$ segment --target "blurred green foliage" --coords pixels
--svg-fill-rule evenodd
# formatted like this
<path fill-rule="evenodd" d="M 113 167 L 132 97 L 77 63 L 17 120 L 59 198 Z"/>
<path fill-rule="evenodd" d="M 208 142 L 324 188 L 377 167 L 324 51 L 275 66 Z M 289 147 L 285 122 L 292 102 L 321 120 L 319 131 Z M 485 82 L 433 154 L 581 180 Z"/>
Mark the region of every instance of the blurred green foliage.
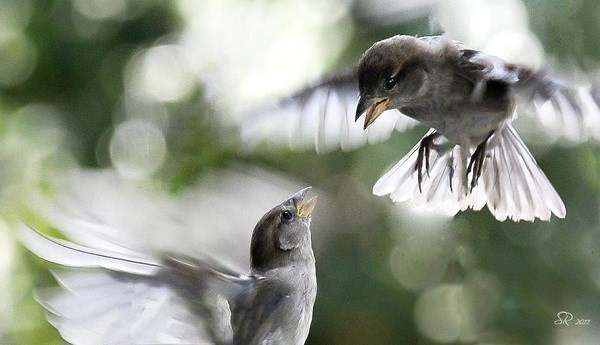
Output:
<path fill-rule="evenodd" d="M 206 168 L 226 166 L 242 162 L 269 167 L 326 190 L 336 197 L 330 241 L 318 259 L 319 290 L 309 344 L 437 344 L 418 329 L 413 312 L 422 291 L 410 291 L 402 287 L 390 270 L 390 255 L 413 223 L 403 220 L 385 199 L 371 195 L 370 188 L 384 169 L 402 156 L 422 135 L 424 128 L 417 128 L 405 134 L 396 134 L 387 142 L 349 152 L 338 151 L 322 155 L 285 149 L 264 148 L 245 155 L 238 148 L 233 128 L 222 128 L 215 119 L 217 110 L 206 100 L 202 88 L 198 87 L 189 99 L 165 104 L 174 115 L 167 132 L 168 157 L 164 167 L 154 176 L 166 188 L 177 191 L 194 182 Z M 475 271 L 491 274 L 501 287 L 498 291 L 499 306 L 491 322 L 483 327 L 486 343 L 505 342 L 529 344 L 554 344 L 557 328 L 553 322 L 560 310 L 581 310 L 597 327 L 600 320 L 600 226 L 600 153 L 597 143 L 576 146 L 544 148 L 538 162 L 563 198 L 568 209 L 567 218 L 549 223 L 499 223 L 486 211 L 461 213 L 444 226 L 443 232 L 452 234 L 454 241 L 450 262 L 439 284 L 460 284 Z M 4 128 L 18 109 L 29 104 L 42 102 L 55 107 L 68 134 L 67 147 L 82 167 L 105 167 L 107 154 L 99 144 L 113 130 L 123 98 L 123 70 L 134 53 L 181 29 L 182 21 L 172 2 L 158 1 L 127 1 L 129 16 L 125 19 L 96 22 L 73 15 L 72 2 L 65 0 L 31 2 L 31 19 L 24 32 L 37 51 L 37 64 L 31 76 L 21 83 L 0 89 L 0 106 Z M 576 60 L 585 68 L 597 67 L 600 57 L 600 2 L 593 0 L 557 0 L 549 1 L 529 0 L 524 2 L 529 12 L 530 24 L 548 53 L 566 61 Z M 59 335 L 44 319 L 41 309 L 31 297 L 32 288 L 52 285 L 53 281 L 45 263 L 19 251 L 14 265 L 11 285 L 15 300 L 15 311 L 10 330 L 0 340 L 4 344 L 60 344 Z M 374 42 L 397 33 L 428 34 L 430 25 L 426 18 L 382 26 L 353 9 L 350 13 L 355 28 L 344 52 L 326 68 L 331 69 L 355 63 L 364 50 Z M 91 37 L 81 37 L 81 30 L 92 32 Z M 53 170 L 56 164 L 47 164 L 44 169 Z"/>

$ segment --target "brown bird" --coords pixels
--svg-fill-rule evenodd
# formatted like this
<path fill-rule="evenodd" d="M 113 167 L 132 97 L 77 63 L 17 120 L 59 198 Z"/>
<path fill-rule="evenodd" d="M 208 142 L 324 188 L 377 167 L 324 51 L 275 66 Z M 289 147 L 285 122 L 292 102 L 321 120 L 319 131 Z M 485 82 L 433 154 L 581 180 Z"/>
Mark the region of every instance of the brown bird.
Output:
<path fill-rule="evenodd" d="M 242 124 L 242 136 L 249 143 L 270 135 L 278 138 L 285 134 L 293 147 L 303 147 L 312 139 L 317 150 L 330 149 L 340 145 L 345 149 L 357 146 L 367 141 L 374 142 L 388 138 L 394 128 L 403 130 L 419 122 L 432 128 L 416 146 L 375 184 L 373 191 L 376 195 L 389 195 L 393 201 L 406 201 L 423 206 L 437 206 L 452 214 L 468 208 L 479 210 L 486 204 L 497 220 L 549 220 L 552 213 L 563 219 L 566 212 L 562 201 L 511 124 L 518 108 L 521 113 L 530 107 L 534 107 L 543 123 L 554 123 L 569 139 L 580 140 L 590 137 L 600 138 L 600 98 L 595 90 L 582 90 L 577 93 L 543 71 L 538 71 L 471 49 L 464 44 L 444 36 L 421 37 L 395 36 L 376 43 L 363 54 L 357 68 L 325 79 L 281 102 L 275 109 L 281 115 L 271 115 L 263 110 Z M 287 117 L 287 125 L 279 127 L 276 134 L 265 125 L 266 121 L 279 123 Z M 353 125 L 365 112 L 363 124 Z M 388 109 L 398 111 L 381 115 Z"/>

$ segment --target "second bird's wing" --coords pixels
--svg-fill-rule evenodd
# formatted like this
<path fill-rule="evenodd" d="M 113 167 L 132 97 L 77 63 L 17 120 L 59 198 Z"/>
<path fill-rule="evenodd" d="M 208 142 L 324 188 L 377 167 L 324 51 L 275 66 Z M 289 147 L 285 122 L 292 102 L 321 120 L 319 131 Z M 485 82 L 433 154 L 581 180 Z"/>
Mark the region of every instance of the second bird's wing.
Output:
<path fill-rule="evenodd" d="M 50 182 L 53 193 L 30 193 L 26 202 L 33 211 L 72 241 L 85 246 L 121 253 L 124 245 L 136 252 L 175 252 L 196 257 L 200 254 L 210 257 L 242 272 L 248 271 L 250 262 L 249 253 L 251 234 L 257 219 L 269 209 L 273 199 L 284 199 L 300 188 L 300 184 L 277 174 L 257 168 L 232 166 L 232 168 L 207 172 L 193 187 L 187 188 L 176 195 L 124 178 L 111 169 L 59 171 Z"/>
<path fill-rule="evenodd" d="M 368 143 L 375 143 L 388 139 L 394 129 L 402 131 L 413 126 L 418 122 L 403 115 L 398 110 L 388 110 L 386 116 L 382 116 L 367 129 L 363 131 L 363 124 L 355 121 L 355 117 L 358 100 L 358 84 L 355 67 L 325 77 L 313 84 L 273 105 L 259 108 L 249 114 L 240 125 L 240 131 L 243 142 L 251 147 L 263 143 L 281 145 L 288 145 L 294 149 L 314 148 L 319 152 L 325 152 L 340 148 L 344 150 L 350 150 Z"/>
<path fill-rule="evenodd" d="M 44 235 L 23 224 L 18 231 L 24 245 L 37 255 L 49 261 L 63 265 L 69 268 L 53 271 L 54 275 L 61 287 L 41 289 L 35 298 L 48 312 L 47 317 L 50 323 L 57 328 L 63 338 L 71 344 L 191 344 L 226 343 L 232 338 L 228 303 L 217 292 L 201 288 L 202 284 L 195 284 L 195 300 L 189 300 L 189 292 L 183 289 L 183 282 L 193 281 L 168 265 L 169 261 L 146 255 L 94 249 Z M 195 282 L 208 282 L 210 278 L 208 274 L 193 276 Z M 212 300 L 210 306 L 199 304 L 204 298 Z"/>

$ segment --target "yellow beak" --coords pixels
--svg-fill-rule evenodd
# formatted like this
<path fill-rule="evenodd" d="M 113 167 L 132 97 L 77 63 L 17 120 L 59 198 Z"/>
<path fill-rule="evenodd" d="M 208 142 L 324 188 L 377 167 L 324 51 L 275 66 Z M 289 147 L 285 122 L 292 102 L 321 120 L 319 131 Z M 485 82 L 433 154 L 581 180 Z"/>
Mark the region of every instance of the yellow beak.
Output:
<path fill-rule="evenodd" d="M 299 217 L 309 217 L 312 213 L 316 205 L 317 197 L 316 195 L 309 198 L 307 198 L 307 193 L 311 188 L 311 186 L 300 191 L 293 196 L 293 198 L 296 210 L 296 215 Z"/>
<path fill-rule="evenodd" d="M 377 97 L 370 99 L 364 99 L 362 96 L 359 100 L 359 103 L 357 109 L 356 119 L 362 115 L 362 114 L 366 109 L 366 115 L 363 129 L 366 129 L 370 124 L 374 122 L 377 117 L 387 109 L 390 101 L 390 97 Z"/>
<path fill-rule="evenodd" d="M 316 205 L 317 200 L 317 196 L 314 196 L 298 205 L 296 210 L 298 218 L 299 217 L 310 217 Z"/>

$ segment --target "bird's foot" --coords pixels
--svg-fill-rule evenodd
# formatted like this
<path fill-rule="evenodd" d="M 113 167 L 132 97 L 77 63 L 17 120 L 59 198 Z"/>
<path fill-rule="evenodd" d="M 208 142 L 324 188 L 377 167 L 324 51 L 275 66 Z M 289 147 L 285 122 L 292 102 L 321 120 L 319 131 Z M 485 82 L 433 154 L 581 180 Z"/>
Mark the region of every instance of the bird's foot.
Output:
<path fill-rule="evenodd" d="M 428 177 L 430 167 L 429 162 L 431 149 L 435 146 L 434 140 L 441 135 L 435 131 L 429 135 L 425 137 L 421 140 L 418 152 L 417 161 L 415 167 L 418 173 L 418 182 L 419 190 L 422 194 L 423 167 L 425 164 L 425 171 Z"/>
<path fill-rule="evenodd" d="M 476 187 L 483 170 L 483 166 L 485 159 L 487 144 L 489 140 L 494 133 L 494 131 L 491 131 L 484 141 L 479 144 L 476 148 L 470 159 L 469 163 L 467 167 L 467 179 L 470 172 L 472 172 L 470 184 L 470 193 Z"/>

